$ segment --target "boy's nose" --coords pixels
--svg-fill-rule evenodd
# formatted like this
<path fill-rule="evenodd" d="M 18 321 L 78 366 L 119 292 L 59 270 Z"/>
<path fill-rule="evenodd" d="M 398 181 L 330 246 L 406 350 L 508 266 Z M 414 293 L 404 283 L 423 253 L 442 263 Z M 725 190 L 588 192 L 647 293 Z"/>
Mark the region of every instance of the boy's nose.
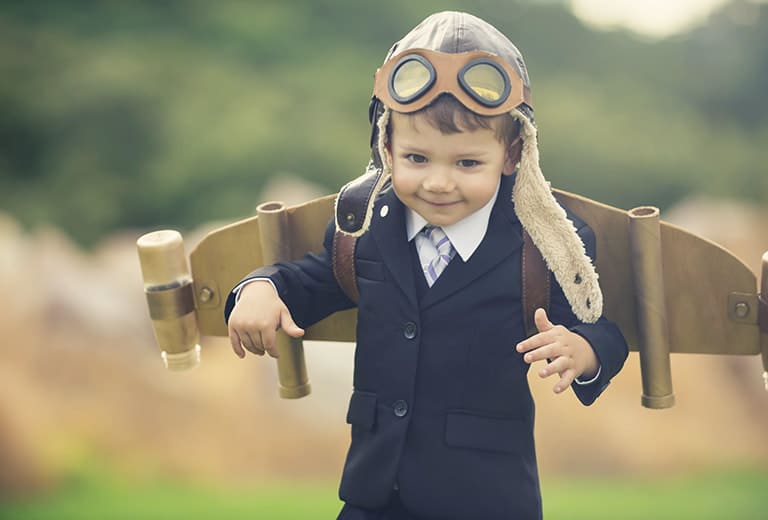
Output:
<path fill-rule="evenodd" d="M 447 192 L 452 190 L 454 186 L 453 180 L 449 172 L 443 168 L 434 168 L 432 172 L 424 179 L 423 184 L 424 189 L 433 192 Z"/>

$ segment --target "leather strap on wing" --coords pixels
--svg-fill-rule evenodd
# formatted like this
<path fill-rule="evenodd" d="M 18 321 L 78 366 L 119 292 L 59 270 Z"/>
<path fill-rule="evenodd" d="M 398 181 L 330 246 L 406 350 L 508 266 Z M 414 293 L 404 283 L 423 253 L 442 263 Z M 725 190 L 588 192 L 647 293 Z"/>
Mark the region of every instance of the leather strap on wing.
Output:
<path fill-rule="evenodd" d="M 548 313 L 550 301 L 550 274 L 542 255 L 527 232 L 523 229 L 522 276 L 522 305 L 526 330 L 528 337 L 538 332 L 534 320 L 534 316 L 536 308 L 544 308 Z"/>
<path fill-rule="evenodd" d="M 356 275 L 354 261 L 354 256 L 357 240 L 356 236 L 346 234 L 336 230 L 334 234 L 333 245 L 333 262 L 332 260 L 334 274 L 341 288 L 350 300 L 357 303 L 359 299 L 359 295 L 356 282 Z"/>

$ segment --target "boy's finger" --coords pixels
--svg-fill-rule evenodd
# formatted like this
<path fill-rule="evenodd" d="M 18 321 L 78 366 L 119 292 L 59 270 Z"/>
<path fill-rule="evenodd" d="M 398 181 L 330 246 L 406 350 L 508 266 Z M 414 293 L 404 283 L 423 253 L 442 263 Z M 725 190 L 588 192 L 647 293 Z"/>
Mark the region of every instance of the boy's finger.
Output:
<path fill-rule="evenodd" d="M 246 331 L 245 334 L 246 340 L 244 343 L 244 345 L 248 351 L 252 352 L 253 354 L 261 356 L 264 355 L 264 347 L 256 342 L 254 337 L 251 333 Z"/>
<path fill-rule="evenodd" d="M 555 348 L 555 344 L 548 343 L 539 347 L 528 352 L 524 356 L 524 361 L 530 364 L 539 361 L 547 359 L 552 359 L 556 357 Z"/>
<path fill-rule="evenodd" d="M 259 331 L 259 333 L 263 347 L 270 356 L 274 358 L 278 358 L 279 356 L 277 349 L 276 342 L 276 331 L 270 330 Z"/>
<path fill-rule="evenodd" d="M 230 329 L 229 337 L 234 353 L 241 359 L 245 357 L 245 352 L 241 344 L 240 338 L 238 334 L 234 329 Z"/>
<path fill-rule="evenodd" d="M 541 378 L 548 377 L 554 374 L 563 374 L 572 368 L 572 360 L 565 356 L 558 356 L 560 357 L 551 356 L 552 361 L 538 371 Z"/>
<path fill-rule="evenodd" d="M 517 344 L 516 349 L 519 352 L 524 352 L 538 348 L 547 343 L 541 336 L 541 333 L 539 333 L 530 337 L 523 341 Z"/>
<path fill-rule="evenodd" d="M 569 369 L 562 373 L 560 380 L 553 389 L 554 392 L 558 394 L 566 390 L 573 382 L 575 380 L 576 374 L 575 370 Z"/>
<path fill-rule="evenodd" d="M 535 324 L 539 332 L 544 332 L 554 327 L 554 325 L 548 319 L 546 311 L 542 308 L 538 308 L 535 312 L 534 317 Z"/>
<path fill-rule="evenodd" d="M 519 352 L 525 352 L 535 350 L 552 343 L 553 341 L 552 335 L 545 332 L 541 332 L 536 334 L 517 344 L 516 349 Z"/>
<path fill-rule="evenodd" d="M 297 325 L 293 320 L 289 310 L 285 307 L 281 312 L 280 318 L 281 320 L 281 327 L 283 331 L 290 336 L 296 338 L 304 336 L 304 330 Z"/>

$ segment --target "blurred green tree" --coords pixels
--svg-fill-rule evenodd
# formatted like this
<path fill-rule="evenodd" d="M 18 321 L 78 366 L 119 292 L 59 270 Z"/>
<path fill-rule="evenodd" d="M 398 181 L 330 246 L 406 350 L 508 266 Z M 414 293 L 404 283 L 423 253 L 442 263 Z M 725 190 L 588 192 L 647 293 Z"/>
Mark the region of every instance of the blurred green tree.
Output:
<path fill-rule="evenodd" d="M 450 8 L 468 10 L 494 23 L 522 49 L 531 73 L 537 120 L 541 132 L 543 170 L 555 185 L 622 207 L 650 204 L 666 207 L 694 191 L 768 202 L 768 178 L 762 166 L 768 159 L 768 105 L 764 100 L 768 82 L 768 6 L 735 0 L 691 32 L 655 42 L 624 32 L 595 32 L 583 26 L 561 3 L 488 0 L 358 2 L 351 0 L 238 1 L 168 0 L 163 2 L 62 0 L 42 2 L 0 2 L 0 207 L 30 226 L 47 223 L 61 227 L 83 244 L 92 244 L 108 232 L 127 227 L 192 227 L 212 219 L 232 219 L 250 214 L 267 179 L 286 172 L 312 179 L 330 192 L 358 174 L 368 160 L 368 106 L 372 75 L 393 41 L 430 12 Z"/>

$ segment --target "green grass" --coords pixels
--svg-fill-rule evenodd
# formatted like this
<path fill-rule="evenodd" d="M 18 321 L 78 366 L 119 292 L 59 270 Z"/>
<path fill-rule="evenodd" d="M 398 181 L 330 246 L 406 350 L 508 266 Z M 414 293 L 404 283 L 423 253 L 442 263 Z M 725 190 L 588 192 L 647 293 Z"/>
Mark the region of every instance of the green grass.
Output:
<path fill-rule="evenodd" d="M 105 474 L 88 474 L 72 478 L 52 494 L 34 499 L 7 501 L 0 504 L 0 519 L 39 519 L 194 519 L 334 519 L 341 505 L 336 496 L 336 482 L 277 483 L 229 488 L 158 479 L 132 482 Z M 543 482 L 545 518 L 549 520 L 610 519 L 716 519 L 743 520 L 768 518 L 768 471 L 741 470 L 654 479 L 558 479 Z"/>
<path fill-rule="evenodd" d="M 22 501 L 0 503 L 0 519 L 46 520 L 129 519 L 256 519 L 283 520 L 336 518 L 342 504 L 337 497 L 336 484 L 332 482 L 306 482 L 254 483 L 249 486 L 225 487 L 221 484 L 211 485 L 162 479 L 128 481 L 109 476 L 90 474 L 73 478 L 52 494 Z"/>
<path fill-rule="evenodd" d="M 691 519 L 704 520 L 762 520 L 768 518 L 768 471 L 741 470 L 716 472 L 684 476 L 640 479 L 624 478 L 607 480 L 599 479 L 557 480 L 553 482 L 543 482 L 544 508 L 544 519 L 582 520 L 612 519 L 631 520 Z"/>

